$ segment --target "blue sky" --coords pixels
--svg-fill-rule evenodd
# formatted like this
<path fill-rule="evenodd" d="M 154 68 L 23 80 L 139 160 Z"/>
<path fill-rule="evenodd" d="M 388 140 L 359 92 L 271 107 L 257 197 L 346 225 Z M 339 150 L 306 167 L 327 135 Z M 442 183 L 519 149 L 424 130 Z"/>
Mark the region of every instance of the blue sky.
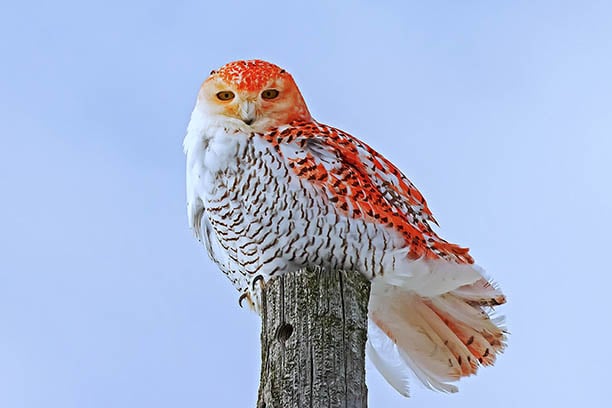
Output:
<path fill-rule="evenodd" d="M 506 292 L 510 303 L 502 309 L 511 332 L 508 349 L 495 366 L 461 382 L 458 395 L 436 394 L 413 382 L 411 401 L 402 398 L 371 368 L 368 377 L 371 407 L 603 406 L 612 358 L 606 344 L 610 334 L 610 232 L 612 205 L 610 152 L 612 148 L 612 6 L 605 1 L 423 2 L 291 2 L 113 1 L 59 1 L 6 3 L 0 16 L 0 118 L 3 128 L 0 149 L 0 406 L 16 408 L 255 406 L 259 369 L 259 317 L 237 306 L 237 294 L 190 235 L 185 214 L 182 139 L 199 85 L 210 70 L 235 59 L 263 58 L 283 66 L 294 75 L 315 118 L 363 138 L 404 170 L 427 198 L 446 238 L 471 247 L 474 255 Z"/>

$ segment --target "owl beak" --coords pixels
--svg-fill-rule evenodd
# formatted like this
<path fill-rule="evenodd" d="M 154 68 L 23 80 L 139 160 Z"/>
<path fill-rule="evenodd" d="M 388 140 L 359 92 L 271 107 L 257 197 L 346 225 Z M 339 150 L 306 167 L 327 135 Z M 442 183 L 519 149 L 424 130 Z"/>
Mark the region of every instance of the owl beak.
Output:
<path fill-rule="evenodd" d="M 256 118 L 256 114 L 255 103 L 254 101 L 245 101 L 240 104 L 239 112 L 241 120 L 248 125 L 250 125 L 254 122 Z"/>

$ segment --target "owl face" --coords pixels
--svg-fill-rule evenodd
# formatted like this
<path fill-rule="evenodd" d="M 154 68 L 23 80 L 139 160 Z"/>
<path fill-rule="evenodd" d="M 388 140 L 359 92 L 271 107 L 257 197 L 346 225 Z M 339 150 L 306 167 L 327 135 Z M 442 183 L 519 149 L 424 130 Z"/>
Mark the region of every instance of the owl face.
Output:
<path fill-rule="evenodd" d="M 273 64 L 259 60 L 233 62 L 225 65 L 218 70 L 212 72 L 203 84 L 198 95 L 198 105 L 201 112 L 212 119 L 228 121 L 241 128 L 245 126 L 251 131 L 264 132 L 272 128 L 291 123 L 296 120 L 312 121 L 310 114 L 301 94 L 291 75 L 281 68 Z"/>

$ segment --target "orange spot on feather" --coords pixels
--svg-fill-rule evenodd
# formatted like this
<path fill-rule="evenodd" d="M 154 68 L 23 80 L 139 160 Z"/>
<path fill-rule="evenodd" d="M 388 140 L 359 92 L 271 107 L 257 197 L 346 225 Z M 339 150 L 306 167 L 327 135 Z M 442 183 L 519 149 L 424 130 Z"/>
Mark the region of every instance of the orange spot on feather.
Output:
<path fill-rule="evenodd" d="M 236 84 L 239 90 L 249 91 L 250 92 L 260 90 L 272 79 L 281 75 L 290 75 L 277 65 L 261 60 L 242 60 L 229 63 L 217 70 L 215 74 L 227 82 Z"/>

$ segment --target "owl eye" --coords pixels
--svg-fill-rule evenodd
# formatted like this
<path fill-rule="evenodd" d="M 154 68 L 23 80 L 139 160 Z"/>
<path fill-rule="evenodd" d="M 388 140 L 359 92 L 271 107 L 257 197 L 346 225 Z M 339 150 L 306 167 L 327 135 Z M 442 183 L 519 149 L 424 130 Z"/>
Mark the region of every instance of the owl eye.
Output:
<path fill-rule="evenodd" d="M 232 100 L 235 96 L 233 92 L 229 91 L 221 91 L 216 94 L 216 96 L 219 100 L 223 101 L 227 101 Z"/>
<path fill-rule="evenodd" d="M 268 90 L 264 90 L 261 94 L 261 97 L 264 99 L 272 99 L 276 98 L 279 94 L 279 91 L 275 89 L 266 89 Z"/>

